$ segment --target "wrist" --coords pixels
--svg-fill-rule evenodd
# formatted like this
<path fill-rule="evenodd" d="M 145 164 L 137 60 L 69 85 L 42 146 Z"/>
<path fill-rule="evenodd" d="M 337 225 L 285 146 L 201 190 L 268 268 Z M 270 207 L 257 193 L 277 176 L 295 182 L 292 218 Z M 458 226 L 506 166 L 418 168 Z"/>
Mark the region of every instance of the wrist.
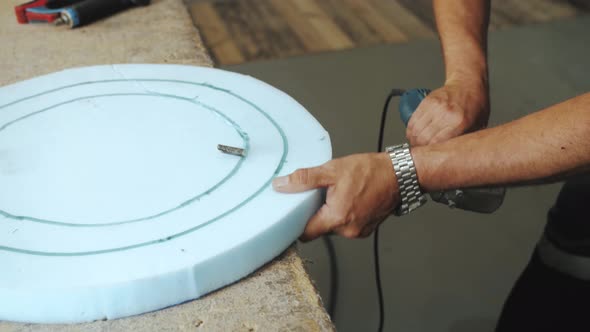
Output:
<path fill-rule="evenodd" d="M 446 52 L 444 56 L 445 60 L 445 84 L 458 84 L 463 83 L 476 84 L 477 87 L 487 92 L 488 88 L 488 69 L 486 51 L 481 47 L 477 41 L 470 42 L 466 41 L 463 46 L 453 52 Z"/>
<path fill-rule="evenodd" d="M 445 185 L 441 182 L 442 177 L 436 175 L 436 170 L 440 168 L 444 160 L 444 152 L 435 150 L 437 144 L 433 145 L 428 145 L 413 147 L 412 146 L 411 153 L 416 171 L 418 182 L 423 193 L 429 193 L 435 191 L 443 190 Z"/>
<path fill-rule="evenodd" d="M 463 72 L 459 73 L 455 73 L 446 80 L 445 87 L 455 92 L 456 100 L 462 107 L 466 121 L 469 125 L 466 131 L 472 131 L 486 127 L 489 117 L 490 109 L 489 88 L 487 78 L 487 74 L 481 74 Z"/>
<path fill-rule="evenodd" d="M 444 85 L 457 86 L 463 88 L 461 89 L 476 91 L 480 93 L 483 96 L 487 98 L 489 89 L 489 83 L 487 70 L 487 66 L 482 66 L 484 67 L 474 66 L 471 68 L 463 68 L 451 71 L 447 73 Z"/>

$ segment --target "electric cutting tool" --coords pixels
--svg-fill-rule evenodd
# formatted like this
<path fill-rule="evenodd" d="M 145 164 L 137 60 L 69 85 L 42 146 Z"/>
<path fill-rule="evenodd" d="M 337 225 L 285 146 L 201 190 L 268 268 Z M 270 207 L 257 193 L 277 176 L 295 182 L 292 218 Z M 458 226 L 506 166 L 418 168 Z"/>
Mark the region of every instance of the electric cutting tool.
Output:
<path fill-rule="evenodd" d="M 493 188 L 479 188 L 459 189 L 442 192 L 429 193 L 432 200 L 447 205 L 452 208 L 457 208 L 465 210 L 483 213 L 491 213 L 495 211 L 502 205 L 505 195 L 505 188 L 499 187 Z M 400 97 L 398 110 L 402 121 L 406 127 L 412 115 L 416 110 L 421 102 L 425 99 L 430 92 L 428 89 L 421 88 L 417 89 L 405 90 L 396 89 L 391 92 L 390 96 L 398 96 Z"/>

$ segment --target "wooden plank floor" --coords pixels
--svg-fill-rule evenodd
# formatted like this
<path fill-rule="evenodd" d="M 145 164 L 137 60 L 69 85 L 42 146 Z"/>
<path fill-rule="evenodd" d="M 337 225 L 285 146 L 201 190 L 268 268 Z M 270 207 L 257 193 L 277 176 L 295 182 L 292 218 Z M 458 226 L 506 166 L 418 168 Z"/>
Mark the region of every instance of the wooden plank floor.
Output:
<path fill-rule="evenodd" d="M 431 38 L 436 36 L 434 17 L 431 6 L 431 0 L 185 0 L 195 23 L 201 33 L 205 43 L 217 65 L 237 64 L 246 62 L 345 49 L 379 44 L 404 42 L 421 38 Z M 497 0 L 492 2 L 490 29 L 497 29 L 517 25 L 521 25 L 567 18 L 588 13 L 590 9 L 582 4 L 587 0 Z"/>

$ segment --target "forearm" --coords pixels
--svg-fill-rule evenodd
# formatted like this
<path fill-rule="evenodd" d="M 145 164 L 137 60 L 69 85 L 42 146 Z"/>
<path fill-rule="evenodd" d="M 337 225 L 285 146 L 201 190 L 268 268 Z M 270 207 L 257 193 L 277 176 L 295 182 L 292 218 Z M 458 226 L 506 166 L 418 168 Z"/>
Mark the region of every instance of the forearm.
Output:
<path fill-rule="evenodd" d="M 466 80 L 470 81 L 477 80 L 474 84 L 482 84 L 487 90 L 487 59 L 486 55 L 487 43 L 487 32 L 489 20 L 489 10 L 490 4 L 489 0 L 434 0 L 433 5 L 445 63 L 446 79 L 448 83 L 454 80 Z"/>
<path fill-rule="evenodd" d="M 442 143 L 413 148 L 412 152 L 421 186 L 427 192 L 457 188 L 486 186 L 491 185 L 508 185 L 537 182 L 548 182 L 558 180 L 566 175 L 590 170 L 590 92 L 504 125 L 457 137 Z"/>

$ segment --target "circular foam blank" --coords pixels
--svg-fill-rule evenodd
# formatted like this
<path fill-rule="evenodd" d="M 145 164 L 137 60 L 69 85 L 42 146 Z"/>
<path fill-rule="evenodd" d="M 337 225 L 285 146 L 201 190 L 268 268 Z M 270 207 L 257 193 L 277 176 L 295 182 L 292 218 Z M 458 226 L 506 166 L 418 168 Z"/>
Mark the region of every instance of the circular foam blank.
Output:
<path fill-rule="evenodd" d="M 288 174 L 298 168 L 319 165 L 331 158 L 329 135 L 304 108 L 284 93 L 251 77 L 214 69 L 173 65 L 112 65 L 67 70 L 0 88 L 0 292 L 0 320 L 52 323 L 110 319 L 148 312 L 196 298 L 242 278 L 275 257 L 292 243 L 303 230 L 307 220 L 322 203 L 319 191 L 288 195 L 274 192 L 270 183 L 275 176 Z M 217 148 L 218 144 L 242 148 L 247 153 L 244 157 L 221 153 Z"/>

